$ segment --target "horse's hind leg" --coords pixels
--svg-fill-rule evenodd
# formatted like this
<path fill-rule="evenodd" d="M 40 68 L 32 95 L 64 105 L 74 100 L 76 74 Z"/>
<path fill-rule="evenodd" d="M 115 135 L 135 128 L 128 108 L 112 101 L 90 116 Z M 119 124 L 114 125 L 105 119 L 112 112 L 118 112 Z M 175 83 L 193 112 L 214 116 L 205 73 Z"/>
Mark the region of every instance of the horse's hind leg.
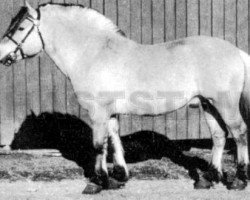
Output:
<path fill-rule="evenodd" d="M 247 127 L 243 119 L 239 109 L 239 98 L 236 96 L 232 96 L 229 98 L 225 97 L 224 102 L 216 102 L 212 105 L 208 103 L 210 109 L 207 110 L 207 112 L 213 115 L 216 119 L 221 128 L 225 132 L 231 132 L 236 142 L 237 146 L 237 153 L 238 163 L 236 176 L 234 181 L 230 184 L 228 186 L 229 189 L 244 189 L 247 184 L 247 169 L 249 161 L 248 153 L 247 138 Z M 215 139 L 216 139 L 220 145 L 220 139 L 213 136 L 214 142 L 214 148 L 216 148 L 216 144 Z M 217 154 L 218 158 L 222 156 L 222 152 L 217 151 L 218 155 Z M 216 159 L 213 159 L 213 165 L 216 167 L 215 163 Z M 216 158 L 215 153 L 213 151 L 213 158 Z M 208 124 L 211 124 L 209 121 L 208 120 Z M 219 168 L 216 169 L 220 170 Z M 213 130 L 212 133 L 213 135 Z"/>
<path fill-rule="evenodd" d="M 247 171 L 249 160 L 247 140 L 247 126 L 243 119 L 240 111 L 239 100 L 236 96 L 231 96 L 231 99 L 227 98 L 226 99 L 223 104 L 217 107 L 218 111 L 221 113 L 221 117 L 222 117 L 228 129 L 232 134 L 236 142 L 237 148 L 237 169 L 236 176 L 233 182 L 227 186 L 230 189 L 244 189 L 247 185 Z"/>
<path fill-rule="evenodd" d="M 114 150 L 113 157 L 114 166 L 113 173 L 113 177 L 119 181 L 127 181 L 129 176 L 128 170 L 124 157 L 124 153 L 121 141 L 119 135 L 119 126 L 118 122 L 116 118 L 111 118 L 108 123 L 108 128 L 109 136 L 111 140 L 112 146 Z"/>
<path fill-rule="evenodd" d="M 249 162 L 248 148 L 247 135 L 247 127 L 245 123 L 241 117 L 240 118 L 237 123 L 232 123 L 228 126 L 236 142 L 237 148 L 237 169 L 236 176 L 233 182 L 229 185 L 228 186 L 229 189 L 236 189 L 240 190 L 245 188 L 247 185 L 247 170 Z"/>

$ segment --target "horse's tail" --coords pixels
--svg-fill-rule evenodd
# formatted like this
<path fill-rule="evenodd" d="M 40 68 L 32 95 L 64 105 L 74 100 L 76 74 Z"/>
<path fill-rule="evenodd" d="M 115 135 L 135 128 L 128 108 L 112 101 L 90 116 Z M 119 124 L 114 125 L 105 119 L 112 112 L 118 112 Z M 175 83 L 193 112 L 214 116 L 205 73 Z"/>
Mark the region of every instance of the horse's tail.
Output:
<path fill-rule="evenodd" d="M 240 55 L 244 63 L 245 69 L 245 74 L 243 91 L 242 92 L 240 102 L 240 111 L 242 116 L 244 120 L 247 125 L 248 129 L 249 132 L 250 130 L 250 56 L 246 53 L 245 52 L 240 50 Z"/>

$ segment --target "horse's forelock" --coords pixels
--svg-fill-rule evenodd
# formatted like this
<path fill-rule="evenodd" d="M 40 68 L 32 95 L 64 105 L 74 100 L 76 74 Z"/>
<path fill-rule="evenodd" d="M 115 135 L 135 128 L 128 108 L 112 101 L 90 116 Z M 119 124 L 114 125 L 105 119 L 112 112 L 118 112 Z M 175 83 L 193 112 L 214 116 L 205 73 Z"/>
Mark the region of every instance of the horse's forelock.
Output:
<path fill-rule="evenodd" d="M 12 19 L 10 24 L 3 36 L 4 38 L 7 34 L 8 35 L 12 36 L 16 31 L 20 25 L 29 14 L 28 12 L 28 8 L 26 7 L 21 7 L 21 8 L 15 17 Z"/>

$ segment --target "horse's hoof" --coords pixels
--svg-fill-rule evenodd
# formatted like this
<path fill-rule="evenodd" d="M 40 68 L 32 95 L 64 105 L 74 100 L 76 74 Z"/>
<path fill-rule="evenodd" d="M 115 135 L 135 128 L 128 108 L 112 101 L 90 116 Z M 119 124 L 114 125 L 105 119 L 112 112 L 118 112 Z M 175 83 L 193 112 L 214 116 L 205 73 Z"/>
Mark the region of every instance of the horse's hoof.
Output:
<path fill-rule="evenodd" d="M 213 185 L 213 183 L 209 181 L 202 177 L 201 179 L 200 177 L 200 180 L 194 183 L 194 188 L 197 189 L 210 189 Z"/>
<path fill-rule="evenodd" d="M 117 180 L 121 182 L 125 182 L 128 181 L 128 175 L 127 177 L 125 169 L 124 167 L 119 165 L 115 165 L 113 169 L 112 177 Z"/>
<path fill-rule="evenodd" d="M 98 185 L 94 183 L 88 183 L 84 190 L 83 190 L 82 194 L 96 194 L 100 192 L 102 190 L 102 186 Z"/>
<path fill-rule="evenodd" d="M 125 183 L 124 182 L 120 182 L 112 178 L 109 178 L 109 182 L 107 190 L 108 189 L 114 189 L 112 190 L 117 189 L 119 189 L 124 186 L 125 186 Z"/>
<path fill-rule="evenodd" d="M 241 190 L 245 189 L 247 185 L 247 181 L 244 181 L 237 178 L 235 178 L 233 182 L 228 185 L 227 188 L 230 190 Z"/>

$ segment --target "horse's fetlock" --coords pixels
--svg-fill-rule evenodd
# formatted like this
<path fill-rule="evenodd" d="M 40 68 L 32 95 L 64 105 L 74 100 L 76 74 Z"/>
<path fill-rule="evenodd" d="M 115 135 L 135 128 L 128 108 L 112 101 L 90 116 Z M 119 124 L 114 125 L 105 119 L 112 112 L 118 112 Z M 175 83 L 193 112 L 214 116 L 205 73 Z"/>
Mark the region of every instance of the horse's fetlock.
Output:
<path fill-rule="evenodd" d="M 124 167 L 119 165 L 115 165 L 113 169 L 112 177 L 119 181 L 125 182 L 128 181 L 129 178 Z"/>
<path fill-rule="evenodd" d="M 246 181 L 248 178 L 248 165 L 247 165 L 244 163 L 239 163 L 237 167 L 236 177 L 240 179 L 241 180 Z"/>
<path fill-rule="evenodd" d="M 218 183 L 218 182 L 222 180 L 223 176 L 221 172 L 217 171 L 219 170 L 217 169 L 212 165 L 211 164 L 207 172 L 204 173 L 203 177 L 207 180 L 211 182 L 213 182 L 213 181 Z"/>
<path fill-rule="evenodd" d="M 105 170 L 99 169 L 101 170 L 96 170 L 96 172 L 95 176 L 94 176 L 90 178 L 90 182 L 94 183 L 103 187 L 104 188 L 108 188 L 109 186 L 109 177 L 107 173 L 108 172 L 103 171 Z"/>

